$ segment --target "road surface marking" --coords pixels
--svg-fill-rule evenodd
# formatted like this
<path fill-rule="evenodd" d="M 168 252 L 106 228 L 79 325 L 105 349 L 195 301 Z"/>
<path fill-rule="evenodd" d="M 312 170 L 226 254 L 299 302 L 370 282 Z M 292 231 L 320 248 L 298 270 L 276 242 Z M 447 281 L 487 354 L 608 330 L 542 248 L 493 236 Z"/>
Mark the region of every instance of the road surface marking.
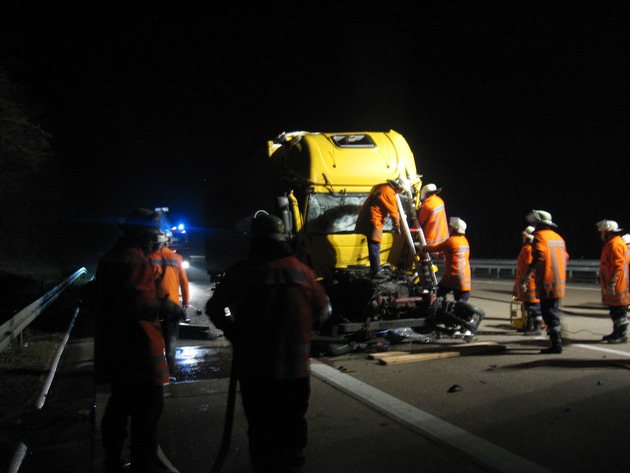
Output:
<path fill-rule="evenodd" d="M 404 426 L 425 437 L 445 447 L 455 450 L 474 463 L 495 472 L 526 473 L 551 473 L 551 471 L 472 434 L 368 385 L 321 362 L 312 359 L 311 365 L 313 373 L 316 377 L 369 406 Z"/>

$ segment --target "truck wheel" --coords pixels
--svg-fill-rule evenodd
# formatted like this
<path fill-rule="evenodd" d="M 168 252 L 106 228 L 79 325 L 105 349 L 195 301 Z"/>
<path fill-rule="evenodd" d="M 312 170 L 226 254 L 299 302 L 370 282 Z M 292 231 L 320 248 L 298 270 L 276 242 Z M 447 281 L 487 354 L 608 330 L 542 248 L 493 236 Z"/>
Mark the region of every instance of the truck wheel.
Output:
<path fill-rule="evenodd" d="M 325 312 L 324 312 L 315 325 L 316 330 L 325 335 L 330 335 L 332 331 L 332 306 L 330 300 L 327 295 L 326 299 L 327 299 Z"/>

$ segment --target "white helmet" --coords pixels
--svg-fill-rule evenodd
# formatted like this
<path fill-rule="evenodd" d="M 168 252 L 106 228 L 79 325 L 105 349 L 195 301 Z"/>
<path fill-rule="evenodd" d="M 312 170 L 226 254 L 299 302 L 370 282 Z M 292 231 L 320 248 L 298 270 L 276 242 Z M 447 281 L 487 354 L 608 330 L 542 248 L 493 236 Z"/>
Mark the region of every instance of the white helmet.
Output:
<path fill-rule="evenodd" d="M 467 226 L 466 222 L 461 219 L 462 218 L 456 217 L 450 217 L 449 224 L 453 229 L 456 233 L 462 234 L 466 234 L 465 233 Z"/>
<path fill-rule="evenodd" d="M 604 231 L 614 233 L 618 233 L 622 231 L 623 231 L 623 229 L 619 227 L 617 222 L 615 221 L 605 219 L 596 223 L 596 225 L 599 232 Z"/>
<path fill-rule="evenodd" d="M 427 194 L 432 193 L 437 193 L 441 192 L 442 188 L 437 188 L 436 184 L 430 183 L 422 187 L 420 191 L 420 200 L 424 200 Z"/>
<path fill-rule="evenodd" d="M 522 236 L 526 237 L 529 242 L 532 242 L 534 238 L 533 233 L 535 231 L 535 227 L 531 226 L 527 226 L 522 232 Z"/>
<path fill-rule="evenodd" d="M 621 237 L 626 244 L 630 245 L 630 234 L 625 234 Z"/>

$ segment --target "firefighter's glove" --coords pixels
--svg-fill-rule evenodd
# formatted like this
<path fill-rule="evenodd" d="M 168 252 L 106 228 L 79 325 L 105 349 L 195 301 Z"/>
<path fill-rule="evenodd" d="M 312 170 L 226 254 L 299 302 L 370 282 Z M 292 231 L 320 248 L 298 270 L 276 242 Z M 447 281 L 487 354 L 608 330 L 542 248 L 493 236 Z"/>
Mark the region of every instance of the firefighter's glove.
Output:
<path fill-rule="evenodd" d="M 616 291 L 615 284 L 611 284 L 609 288 L 608 289 L 607 294 L 612 296 L 616 295 Z"/>
<path fill-rule="evenodd" d="M 185 313 L 183 309 L 180 305 L 175 303 L 169 299 L 163 299 L 162 306 L 160 312 L 160 320 L 167 323 L 170 322 L 178 322 L 185 319 Z"/>
<path fill-rule="evenodd" d="M 527 272 L 524 276 L 520 282 L 519 288 L 521 292 L 527 292 L 530 281 L 532 274 L 531 272 Z"/>
<path fill-rule="evenodd" d="M 519 288 L 520 291 L 523 292 L 527 292 L 529 283 L 529 278 L 523 278 L 520 283 Z"/>

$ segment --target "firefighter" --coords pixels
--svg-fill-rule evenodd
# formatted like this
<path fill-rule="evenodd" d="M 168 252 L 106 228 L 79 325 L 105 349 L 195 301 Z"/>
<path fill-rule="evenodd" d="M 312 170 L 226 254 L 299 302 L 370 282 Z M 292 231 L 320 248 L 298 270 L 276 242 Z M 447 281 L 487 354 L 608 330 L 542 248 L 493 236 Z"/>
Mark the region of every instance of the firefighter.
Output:
<path fill-rule="evenodd" d="M 613 344 L 626 343 L 628 339 L 626 334 L 628 325 L 627 307 L 630 303 L 630 280 L 628 267 L 630 260 L 628 245 L 621 236 L 623 229 L 619 228 L 618 223 L 611 220 L 600 220 L 596 225 L 604 245 L 601 252 L 600 261 L 600 285 L 603 303 L 608 306 L 610 315 L 613 325 L 613 332 L 603 337 L 603 341 Z"/>
<path fill-rule="evenodd" d="M 526 292 L 531 278 L 535 278 L 536 294 L 540 301 L 542 315 L 547 328 L 547 334 L 551 341 L 551 346 L 539 351 L 543 354 L 562 354 L 561 321 L 562 313 L 559 306 L 560 299 L 565 296 L 566 286 L 566 267 L 569 256 L 564 239 L 554 230 L 557 226 L 552 220 L 551 213 L 541 210 L 532 210 L 526 217 L 527 222 L 534 226 L 532 249 L 532 261 L 520 282 L 520 291 Z"/>
<path fill-rule="evenodd" d="M 422 187 L 420 193 L 421 206 L 418 212 L 418 217 L 419 223 L 423 231 L 427 246 L 443 242 L 449 238 L 449 230 L 444 200 L 438 194 L 443 190 L 431 182 Z"/>
<path fill-rule="evenodd" d="M 467 226 L 466 222 L 458 217 L 450 217 L 449 226 L 450 237 L 441 243 L 423 246 L 422 251 L 439 253 L 443 254 L 445 263 L 444 272 L 438 284 L 436 295 L 438 297 L 444 297 L 452 291 L 454 296 L 455 301 L 468 301 L 470 297 L 471 287 L 470 250 L 470 246 L 465 234 Z"/>
<path fill-rule="evenodd" d="M 380 251 L 384 225 L 388 216 L 390 216 L 393 224 L 394 231 L 400 235 L 400 229 L 399 212 L 397 202 L 397 194 L 404 192 L 404 187 L 399 177 L 374 186 L 359 212 L 354 232 L 362 234 L 366 237 L 368 246 L 368 252 L 371 274 L 374 279 L 385 279 L 388 277 L 382 273 L 380 261 Z"/>
<path fill-rule="evenodd" d="M 156 471 L 158 446 L 157 430 L 163 407 L 163 386 L 169 383 L 169 375 L 160 323 L 161 318 L 167 318 L 173 304 L 156 297 L 155 280 L 150 258 L 150 254 L 157 239 L 160 221 L 157 213 L 147 209 L 133 209 L 120 226 L 125 233 L 109 252 L 104 255 L 98 265 L 95 278 L 95 312 L 96 316 L 95 333 L 95 372 L 97 384 L 109 383 L 111 392 L 101 423 L 105 467 L 107 472 L 121 472 L 123 467 L 122 450 L 127 434 L 127 426 L 130 417 L 130 447 L 132 472 L 152 473 Z"/>
<path fill-rule="evenodd" d="M 528 226 L 521 232 L 522 238 L 522 244 L 520 252 L 518 256 L 515 271 L 515 280 L 512 293 L 514 298 L 524 303 L 527 316 L 527 321 L 526 326 L 516 330 L 523 332 L 524 335 L 542 335 L 542 313 L 540 307 L 540 300 L 536 295 L 535 277 L 532 277 L 525 291 L 520 291 L 520 282 L 527 270 L 532 260 L 532 243 L 534 238 L 533 233 L 535 229 L 533 226 Z"/>
<path fill-rule="evenodd" d="M 168 239 L 162 231 L 158 236 L 157 242 L 151 255 L 151 260 L 155 276 L 157 297 L 170 299 L 177 306 L 183 309 L 177 313 L 177 318 L 162 321 L 162 328 L 164 336 L 167 361 L 169 366 L 169 371 L 173 374 L 175 363 L 174 363 L 179 333 L 179 321 L 190 322 L 185 313 L 189 302 L 189 284 L 186 271 L 183 266 L 183 257 L 170 249 L 167 244 Z"/>
<path fill-rule="evenodd" d="M 295 257 L 286 239 L 283 220 L 259 210 L 251 222 L 251 245 L 249 257 L 227 270 L 206 305 L 206 313 L 214 325 L 221 330 L 232 343 L 234 352 L 233 369 L 237 374 L 244 411 L 247 418 L 250 460 L 256 472 L 301 472 L 305 463 L 307 442 L 307 423 L 306 416 L 310 394 L 310 347 L 313 326 L 317 327 L 326 312 L 327 296 L 315 273 Z"/>

